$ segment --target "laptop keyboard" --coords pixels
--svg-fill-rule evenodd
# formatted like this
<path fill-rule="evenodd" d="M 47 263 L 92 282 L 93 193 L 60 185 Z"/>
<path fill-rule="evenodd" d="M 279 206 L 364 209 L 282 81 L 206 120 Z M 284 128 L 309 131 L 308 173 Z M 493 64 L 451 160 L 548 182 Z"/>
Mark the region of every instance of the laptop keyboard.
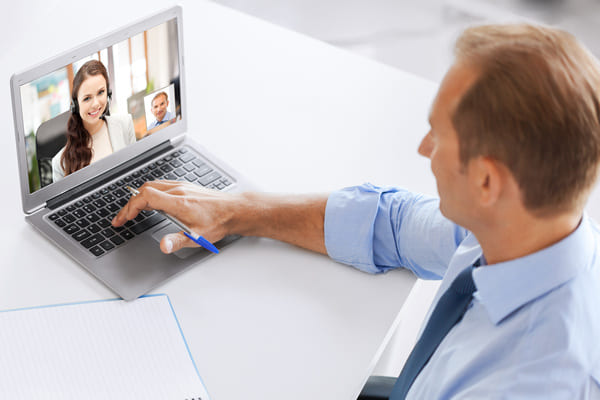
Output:
<path fill-rule="evenodd" d="M 155 211 L 142 210 L 137 217 L 118 228 L 112 227 L 111 221 L 118 212 L 128 201 L 130 195 L 125 187 L 130 186 L 138 189 L 144 182 L 160 179 L 187 181 L 201 185 L 208 188 L 220 190 L 232 185 L 232 180 L 211 167 L 197 156 L 187 146 L 171 152 L 167 155 L 86 196 L 51 213 L 47 217 L 55 226 L 78 243 L 96 257 L 100 257 L 113 250 L 154 226 L 163 221 L 165 217 Z"/>

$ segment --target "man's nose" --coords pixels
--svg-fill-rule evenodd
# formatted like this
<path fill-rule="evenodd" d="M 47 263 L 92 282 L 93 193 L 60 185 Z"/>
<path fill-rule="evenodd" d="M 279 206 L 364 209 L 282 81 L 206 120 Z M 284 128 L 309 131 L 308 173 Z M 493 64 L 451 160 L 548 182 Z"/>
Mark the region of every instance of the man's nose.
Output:
<path fill-rule="evenodd" d="M 422 140 L 420 144 L 417 152 L 425 157 L 430 158 L 431 152 L 432 154 L 433 145 L 430 132 L 429 131 Z"/>

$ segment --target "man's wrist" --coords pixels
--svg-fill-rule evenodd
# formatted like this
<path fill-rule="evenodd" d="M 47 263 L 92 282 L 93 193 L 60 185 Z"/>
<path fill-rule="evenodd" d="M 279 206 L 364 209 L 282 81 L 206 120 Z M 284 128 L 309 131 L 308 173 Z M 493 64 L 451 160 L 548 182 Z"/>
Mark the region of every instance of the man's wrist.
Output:
<path fill-rule="evenodd" d="M 262 236 L 260 227 L 263 222 L 264 214 L 261 209 L 264 209 L 264 198 L 262 201 L 260 194 L 251 192 L 246 192 L 233 195 L 229 210 L 226 214 L 224 224 L 228 235 L 231 234 L 236 234 L 244 236 Z"/>

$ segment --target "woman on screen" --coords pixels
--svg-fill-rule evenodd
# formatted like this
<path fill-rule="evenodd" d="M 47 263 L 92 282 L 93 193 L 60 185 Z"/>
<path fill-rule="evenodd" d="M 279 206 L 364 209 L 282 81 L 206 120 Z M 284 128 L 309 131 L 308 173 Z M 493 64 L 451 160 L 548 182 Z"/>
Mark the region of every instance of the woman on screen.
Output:
<path fill-rule="evenodd" d="M 136 140 L 132 119 L 129 114 L 110 116 L 110 102 L 111 94 L 107 70 L 100 61 L 93 60 L 85 63 L 78 71 L 73 81 L 71 108 L 71 114 L 67 126 L 67 144 L 52 158 L 53 181 L 55 182 L 72 173 L 135 142 Z"/>

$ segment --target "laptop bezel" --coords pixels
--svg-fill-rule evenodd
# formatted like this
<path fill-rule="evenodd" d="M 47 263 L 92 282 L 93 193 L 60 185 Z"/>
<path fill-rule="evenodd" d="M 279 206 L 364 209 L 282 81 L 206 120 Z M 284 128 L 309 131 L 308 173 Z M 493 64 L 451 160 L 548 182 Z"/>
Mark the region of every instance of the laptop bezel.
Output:
<path fill-rule="evenodd" d="M 169 141 L 187 132 L 187 107 L 185 85 L 185 73 L 183 48 L 183 32 L 182 9 L 179 5 L 140 20 L 76 47 L 41 63 L 22 72 L 14 74 L 10 81 L 17 153 L 19 177 L 23 210 L 26 214 L 30 214 L 44 207 L 49 200 L 97 177 L 123 163 L 140 155 L 164 142 Z M 86 167 L 66 177 L 58 182 L 53 183 L 34 192 L 30 192 L 26 151 L 20 86 L 28 83 L 55 71 L 67 65 L 168 21 L 176 18 L 179 71 L 179 84 L 181 119 L 169 126 Z"/>

